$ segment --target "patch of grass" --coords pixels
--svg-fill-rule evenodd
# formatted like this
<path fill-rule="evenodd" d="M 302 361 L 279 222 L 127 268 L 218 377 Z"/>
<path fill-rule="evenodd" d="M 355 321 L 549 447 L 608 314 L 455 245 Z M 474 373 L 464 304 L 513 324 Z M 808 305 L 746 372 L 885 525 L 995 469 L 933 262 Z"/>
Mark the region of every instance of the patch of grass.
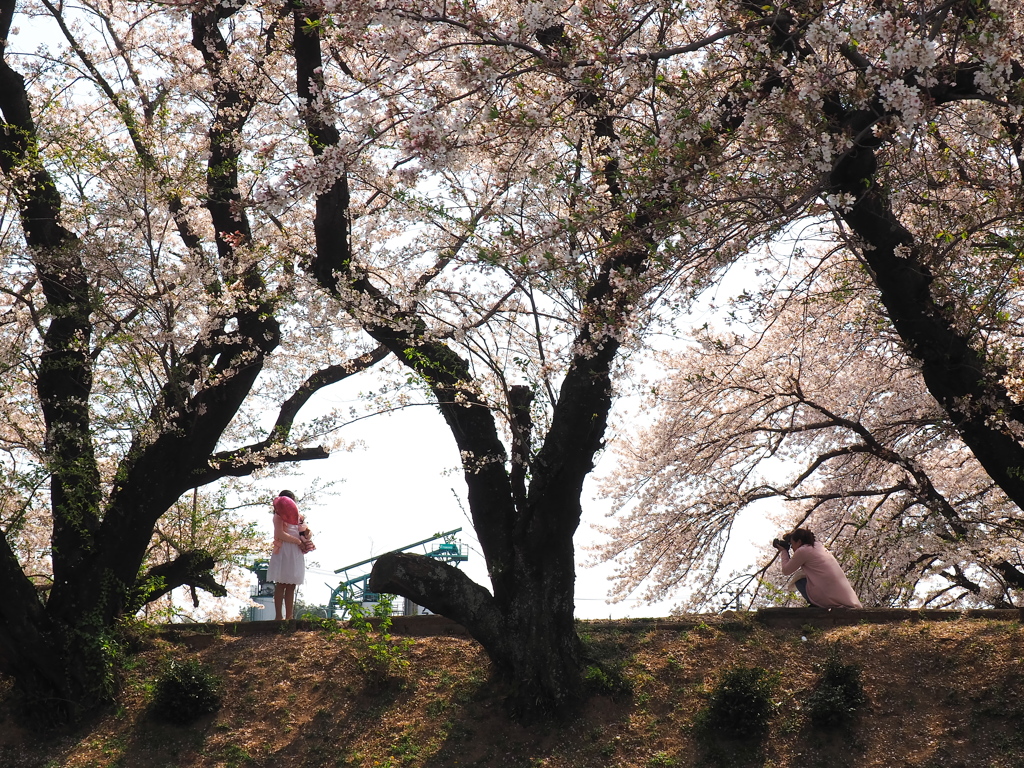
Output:
<path fill-rule="evenodd" d="M 809 640 L 817 639 L 823 632 L 822 628 L 809 624 L 805 624 L 801 626 L 801 635 Z"/>
<path fill-rule="evenodd" d="M 221 755 L 226 768 L 236 768 L 253 763 L 254 759 L 245 749 L 235 744 L 228 744 L 223 749 Z"/>
<path fill-rule="evenodd" d="M 678 765 L 678 760 L 663 751 L 656 752 L 647 763 L 650 768 L 666 768 Z"/>
<path fill-rule="evenodd" d="M 604 665 L 590 664 L 584 670 L 584 682 L 590 692 L 594 693 L 614 696 L 629 692 L 632 688 L 632 684 L 624 677 L 621 668 L 607 669 Z"/>
<path fill-rule="evenodd" d="M 320 631 L 329 636 L 339 635 L 344 633 L 343 623 L 335 619 L 326 618 L 310 613 L 306 613 L 300 618 L 309 622 Z"/>
<path fill-rule="evenodd" d="M 699 634 L 699 635 L 710 636 L 717 634 L 718 630 L 714 627 L 707 624 L 704 620 L 700 620 L 693 628 L 692 632 Z"/>
<path fill-rule="evenodd" d="M 420 746 L 415 742 L 411 733 L 407 730 L 398 739 L 395 744 L 391 747 L 390 752 L 391 756 L 402 758 L 403 762 L 410 762 L 416 758 L 420 751 Z"/>
<path fill-rule="evenodd" d="M 425 705 L 425 712 L 430 716 L 435 717 L 443 713 L 450 705 L 449 701 L 439 698 L 433 698 Z"/>

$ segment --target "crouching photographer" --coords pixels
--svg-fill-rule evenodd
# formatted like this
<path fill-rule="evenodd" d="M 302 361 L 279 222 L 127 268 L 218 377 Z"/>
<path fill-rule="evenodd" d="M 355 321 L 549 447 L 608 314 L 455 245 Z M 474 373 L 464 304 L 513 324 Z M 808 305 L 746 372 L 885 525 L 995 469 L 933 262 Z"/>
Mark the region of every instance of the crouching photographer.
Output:
<path fill-rule="evenodd" d="M 859 608 L 863 607 L 839 564 L 831 553 L 821 543 L 816 541 L 814 533 L 804 528 L 798 528 L 779 539 L 773 540 L 772 544 L 780 553 L 783 574 L 790 576 L 800 570 L 803 575 L 794 584 L 811 606 L 823 608 Z"/>

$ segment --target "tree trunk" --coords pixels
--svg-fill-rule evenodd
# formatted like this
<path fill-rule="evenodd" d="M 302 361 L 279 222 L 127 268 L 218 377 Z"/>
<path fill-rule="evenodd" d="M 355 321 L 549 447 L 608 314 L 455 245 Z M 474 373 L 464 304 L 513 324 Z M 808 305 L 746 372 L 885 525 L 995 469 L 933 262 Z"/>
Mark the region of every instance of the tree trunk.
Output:
<path fill-rule="evenodd" d="M 379 558 L 374 565 L 369 587 L 373 591 L 400 594 L 429 609 L 459 622 L 483 646 L 494 665 L 497 675 L 509 688 L 508 704 L 510 713 L 520 720 L 529 721 L 545 716 L 571 714 L 583 698 L 580 644 L 575 630 L 572 561 L 537 541 L 530 558 L 538 567 L 516 571 L 515 592 L 499 600 L 456 568 L 425 556 L 408 553 L 390 553 Z"/>
<path fill-rule="evenodd" d="M 109 655 L 110 644 L 105 633 L 89 627 L 67 627 L 40 615 L 29 616 L 35 611 L 14 611 L 5 611 L 5 623 L 0 632 L 0 670 L 14 680 L 21 699 L 21 712 L 29 723 L 43 728 L 73 722 L 85 713 L 106 702 L 112 690 L 112 674 Z M 32 604 L 42 607 L 37 598 Z"/>
<path fill-rule="evenodd" d="M 904 226 L 890 204 L 885 186 L 879 179 L 876 152 L 881 143 L 869 130 L 873 122 L 881 117 L 883 109 L 850 111 L 835 106 L 831 114 L 837 133 L 855 136 L 867 135 L 837 163 L 830 176 L 830 191 L 851 195 L 857 201 L 840 215 L 864 245 L 859 254 L 870 270 L 882 302 L 909 355 L 920 363 L 923 381 L 965 443 L 992 478 L 1015 504 L 1024 509 L 1024 448 L 1014 431 L 1024 421 L 1024 408 L 1011 399 L 1002 380 L 1006 371 L 1000 363 L 988 359 L 976 335 L 959 329 L 951 313 L 956 310 L 939 303 L 933 291 L 934 276 L 913 234 Z M 972 82 L 964 90 L 934 95 L 948 99 L 978 97 Z"/>

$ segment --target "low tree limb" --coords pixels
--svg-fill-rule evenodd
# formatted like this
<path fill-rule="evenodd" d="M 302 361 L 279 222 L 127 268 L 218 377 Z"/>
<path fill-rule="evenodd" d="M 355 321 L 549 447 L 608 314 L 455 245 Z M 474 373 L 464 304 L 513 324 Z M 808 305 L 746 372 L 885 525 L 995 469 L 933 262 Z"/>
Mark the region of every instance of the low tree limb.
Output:
<path fill-rule="evenodd" d="M 179 587 L 187 585 L 194 588 L 198 587 L 218 597 L 227 596 L 227 589 L 213 578 L 212 570 L 216 564 L 216 559 L 204 549 L 184 551 L 175 559 L 152 567 L 140 578 L 135 586 L 127 611 L 130 613 L 138 610 L 145 604 L 156 600 Z"/>
<path fill-rule="evenodd" d="M 501 616 L 490 593 L 457 568 L 426 556 L 412 553 L 392 552 L 381 556 L 375 561 L 368 587 L 371 591 L 403 595 L 433 612 L 451 618 L 466 627 L 473 637 L 488 647 L 498 643 L 504 634 Z"/>

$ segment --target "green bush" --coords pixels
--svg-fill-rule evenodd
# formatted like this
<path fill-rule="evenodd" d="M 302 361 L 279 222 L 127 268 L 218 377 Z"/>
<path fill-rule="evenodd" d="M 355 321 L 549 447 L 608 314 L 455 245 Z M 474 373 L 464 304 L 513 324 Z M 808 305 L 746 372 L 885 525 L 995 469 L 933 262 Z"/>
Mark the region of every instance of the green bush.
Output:
<path fill-rule="evenodd" d="M 374 607 L 372 617 L 378 620 L 376 630 L 370 621 L 366 611 L 360 603 L 348 600 L 342 602 L 350 618 L 349 624 L 352 628 L 358 651 L 357 662 L 366 675 L 369 682 L 380 685 L 399 679 L 409 665 L 408 652 L 415 642 L 410 638 L 397 638 L 391 634 L 392 620 L 392 604 L 393 596 L 381 594 Z"/>
<path fill-rule="evenodd" d="M 190 723 L 202 716 L 217 710 L 221 706 L 220 679 L 195 659 L 183 661 L 171 661 L 157 682 L 152 707 L 152 714 L 159 719 L 181 725 Z"/>
<path fill-rule="evenodd" d="M 842 664 L 833 653 L 825 663 L 821 678 L 807 700 L 806 710 L 813 725 L 817 727 L 833 727 L 845 723 L 867 700 L 861 683 L 861 668 L 855 664 Z"/>
<path fill-rule="evenodd" d="M 758 667 L 737 667 L 726 672 L 711 693 L 707 705 L 698 713 L 696 725 L 702 730 L 732 737 L 757 736 L 763 734 L 776 708 L 772 698 L 779 681 L 779 675 Z"/>
<path fill-rule="evenodd" d="M 596 664 L 587 665 L 583 675 L 585 685 L 589 691 L 596 694 L 616 696 L 630 692 L 632 687 L 631 683 L 625 677 L 620 665 Z"/>
<path fill-rule="evenodd" d="M 630 694 L 634 688 L 635 676 L 629 669 L 624 654 L 629 644 L 622 638 L 619 629 L 608 632 L 601 632 L 596 636 L 588 632 L 581 633 L 580 637 L 584 667 L 583 672 L 584 683 L 588 692 L 593 694 L 617 696 Z"/>

